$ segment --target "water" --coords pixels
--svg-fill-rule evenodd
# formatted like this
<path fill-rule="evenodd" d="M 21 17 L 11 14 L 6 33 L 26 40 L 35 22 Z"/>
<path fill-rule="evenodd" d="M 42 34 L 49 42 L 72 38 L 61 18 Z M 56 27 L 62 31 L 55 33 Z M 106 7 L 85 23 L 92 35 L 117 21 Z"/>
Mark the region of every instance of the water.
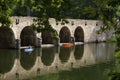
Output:
<path fill-rule="evenodd" d="M 25 50 L 10 50 L 0 49 L 0 80 L 25 80 L 23 79 L 32 80 L 108 80 L 109 78 L 107 74 L 107 72 L 108 70 L 113 68 L 114 60 L 114 56 L 115 46 L 114 44 L 110 44 L 101 43 L 97 44 L 91 44 L 77 45 L 73 47 L 67 47 L 69 48 L 63 47 L 36 48 L 33 52 L 27 53 L 23 51 Z"/>

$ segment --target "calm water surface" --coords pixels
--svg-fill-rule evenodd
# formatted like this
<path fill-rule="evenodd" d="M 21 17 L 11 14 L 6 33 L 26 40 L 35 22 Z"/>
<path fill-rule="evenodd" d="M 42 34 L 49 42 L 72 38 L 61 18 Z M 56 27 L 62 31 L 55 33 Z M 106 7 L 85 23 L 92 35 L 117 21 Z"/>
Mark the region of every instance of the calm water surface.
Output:
<path fill-rule="evenodd" d="M 58 47 L 40 48 L 34 49 L 34 51 L 29 53 L 24 52 L 24 50 L 12 50 L 0 49 L 0 80 L 42 80 L 110 80 L 108 79 L 107 70 L 108 70 L 113 68 L 114 60 L 114 56 L 115 46 L 114 44 L 110 44 L 100 43 L 98 44 L 93 44 L 75 45 L 77 46 L 66 48 L 68 47 Z"/>

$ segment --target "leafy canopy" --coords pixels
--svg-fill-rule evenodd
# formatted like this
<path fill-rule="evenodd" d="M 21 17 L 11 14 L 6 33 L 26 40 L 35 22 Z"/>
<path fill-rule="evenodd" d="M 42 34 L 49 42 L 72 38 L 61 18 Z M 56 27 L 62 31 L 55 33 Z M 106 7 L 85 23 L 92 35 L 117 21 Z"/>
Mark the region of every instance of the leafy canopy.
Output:
<path fill-rule="evenodd" d="M 34 20 L 35 23 L 31 26 L 33 26 L 33 30 L 34 29 L 38 32 L 45 32 L 43 31 L 53 32 L 54 34 L 54 38 L 55 36 L 58 37 L 57 31 L 53 29 L 53 28 L 50 23 L 49 20 L 51 17 L 55 18 L 56 22 L 61 21 L 63 24 L 68 22 L 65 20 L 65 17 L 62 13 L 63 9 L 66 9 L 61 6 L 64 4 L 64 0 L 35 0 L 33 10 L 34 11 L 37 13 L 35 15 L 38 17 L 35 19 Z"/>
<path fill-rule="evenodd" d="M 118 24 L 117 26 L 119 19 L 120 21 L 120 1 L 118 0 L 93 0 L 93 4 L 95 5 L 89 5 L 89 7 L 85 7 L 84 9 L 84 13 L 90 15 L 88 16 L 93 16 L 94 18 L 94 15 L 97 15 L 97 19 L 103 21 L 103 26 L 101 28 L 100 33 L 108 30 L 113 29 L 115 30 L 118 29 Z"/>
<path fill-rule="evenodd" d="M 12 22 L 10 18 L 10 14 L 12 13 L 12 9 L 16 6 L 14 6 L 17 2 L 17 0 L 0 0 L 0 24 L 3 26 L 9 27 Z"/>

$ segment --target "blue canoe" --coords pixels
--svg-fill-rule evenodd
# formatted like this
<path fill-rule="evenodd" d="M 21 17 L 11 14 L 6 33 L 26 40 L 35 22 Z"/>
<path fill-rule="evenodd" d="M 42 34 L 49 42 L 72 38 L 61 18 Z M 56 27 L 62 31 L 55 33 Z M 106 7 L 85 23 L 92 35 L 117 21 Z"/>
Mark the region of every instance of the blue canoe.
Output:
<path fill-rule="evenodd" d="M 31 48 L 25 48 L 24 51 L 27 52 L 31 52 L 35 49 Z"/>

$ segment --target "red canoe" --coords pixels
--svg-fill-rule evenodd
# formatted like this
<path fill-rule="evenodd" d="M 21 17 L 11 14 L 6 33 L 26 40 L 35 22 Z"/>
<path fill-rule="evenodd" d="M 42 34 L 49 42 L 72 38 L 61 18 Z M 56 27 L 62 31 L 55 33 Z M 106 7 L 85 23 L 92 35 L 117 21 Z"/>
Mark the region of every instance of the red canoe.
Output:
<path fill-rule="evenodd" d="M 71 47 L 75 45 L 72 43 L 64 43 L 63 42 L 62 47 Z"/>

